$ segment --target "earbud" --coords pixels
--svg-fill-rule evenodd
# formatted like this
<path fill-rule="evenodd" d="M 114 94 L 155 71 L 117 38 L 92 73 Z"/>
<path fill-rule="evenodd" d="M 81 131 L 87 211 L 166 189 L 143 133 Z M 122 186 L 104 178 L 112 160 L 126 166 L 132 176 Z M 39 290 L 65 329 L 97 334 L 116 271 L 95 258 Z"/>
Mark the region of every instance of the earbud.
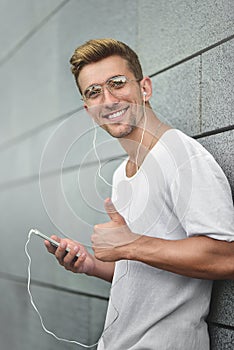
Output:
<path fill-rule="evenodd" d="M 147 94 L 144 90 L 143 95 L 143 101 L 146 102 L 145 99 L 145 98 Z"/>

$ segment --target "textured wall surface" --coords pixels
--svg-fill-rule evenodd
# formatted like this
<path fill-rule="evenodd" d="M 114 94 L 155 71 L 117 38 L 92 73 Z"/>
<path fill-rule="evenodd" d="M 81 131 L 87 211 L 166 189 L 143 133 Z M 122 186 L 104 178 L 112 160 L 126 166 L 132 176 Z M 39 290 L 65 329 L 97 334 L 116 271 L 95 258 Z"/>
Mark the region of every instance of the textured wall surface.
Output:
<path fill-rule="evenodd" d="M 26 0 L 0 0 L 0 86 L 1 92 L 0 115 L 0 160 L 1 164 L 0 181 L 0 235 L 1 241 L 0 270 L 0 287 L 2 300 L 0 306 L 0 328 L 1 348 L 5 350 L 17 349 L 26 350 L 82 349 L 82 347 L 59 342 L 43 332 L 38 317 L 32 308 L 27 292 L 27 270 L 28 262 L 24 249 L 29 229 L 35 227 L 46 233 L 66 234 L 88 245 L 93 224 L 107 220 L 103 208 L 103 201 L 110 193 L 110 187 L 97 177 L 98 162 L 92 148 L 94 125 L 81 108 L 81 103 L 69 67 L 69 60 L 74 48 L 90 38 L 103 37 L 114 37 L 125 42 L 138 52 L 145 74 L 152 77 L 154 93 L 151 103 L 160 118 L 199 140 L 214 156 L 225 172 L 234 191 L 234 167 L 233 68 L 234 39 L 233 26 L 233 0 L 202 1 L 178 0 L 173 1 L 153 0 L 52 0 L 48 1 Z M 39 238 L 32 237 L 28 246 L 31 257 L 32 293 L 48 328 L 60 336 L 89 344 L 96 342 L 102 331 L 110 285 L 97 279 L 74 275 L 60 268 L 53 257 L 47 254 Z M 217 281 L 214 285 L 209 323 L 212 350 L 234 349 L 234 281 Z M 124 154 L 118 143 L 99 130 L 97 134 L 97 151 L 105 165 L 102 170 L 103 176 L 110 182 L 114 170 L 119 160 L 110 159 L 110 154 Z"/>

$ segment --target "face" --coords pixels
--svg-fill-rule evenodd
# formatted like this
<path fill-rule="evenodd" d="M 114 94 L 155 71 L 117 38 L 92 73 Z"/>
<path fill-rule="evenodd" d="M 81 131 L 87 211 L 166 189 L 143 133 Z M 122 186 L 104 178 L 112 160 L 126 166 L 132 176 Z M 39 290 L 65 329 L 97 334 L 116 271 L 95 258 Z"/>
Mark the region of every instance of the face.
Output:
<path fill-rule="evenodd" d="M 139 82 L 134 75 L 129 69 L 126 60 L 118 56 L 111 56 L 98 62 L 92 63 L 84 67 L 81 71 L 79 77 L 79 84 L 83 94 L 90 86 L 100 84 L 102 87 L 102 93 L 93 99 L 84 100 L 84 106 L 88 112 L 96 122 L 112 136 L 119 138 L 128 136 L 139 124 L 143 116 L 143 99 L 142 95 L 143 91 L 143 86 L 146 78 Z M 109 91 L 105 84 L 110 78 L 115 76 L 126 76 L 128 80 L 126 86 L 122 89 Z"/>

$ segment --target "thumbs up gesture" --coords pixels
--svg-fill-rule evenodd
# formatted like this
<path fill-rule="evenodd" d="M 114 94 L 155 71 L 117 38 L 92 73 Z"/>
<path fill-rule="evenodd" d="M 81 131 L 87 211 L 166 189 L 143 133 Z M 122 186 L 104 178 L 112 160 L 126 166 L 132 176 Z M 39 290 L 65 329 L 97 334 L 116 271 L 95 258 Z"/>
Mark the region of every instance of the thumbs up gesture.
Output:
<path fill-rule="evenodd" d="M 125 220 L 118 212 L 114 206 L 110 198 L 105 199 L 105 209 L 111 221 L 103 224 L 98 224 L 94 226 L 94 231 L 91 240 L 93 244 L 92 248 L 93 248 L 96 258 L 105 261 L 115 261 L 126 258 L 127 246 L 141 236 L 136 234 L 131 231 L 127 225 Z"/>

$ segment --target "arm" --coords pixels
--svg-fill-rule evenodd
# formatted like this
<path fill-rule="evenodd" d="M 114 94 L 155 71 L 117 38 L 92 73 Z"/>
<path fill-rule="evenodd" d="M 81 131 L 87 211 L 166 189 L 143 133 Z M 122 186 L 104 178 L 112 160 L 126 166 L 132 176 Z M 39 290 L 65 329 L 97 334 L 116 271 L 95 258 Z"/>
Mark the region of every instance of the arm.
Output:
<path fill-rule="evenodd" d="M 93 249 L 97 258 L 103 261 L 115 261 L 123 259 L 133 260 L 142 262 L 154 267 L 194 278 L 211 279 L 234 279 L 234 242 L 219 241 L 205 236 L 196 236 L 189 238 L 178 240 L 168 240 L 145 236 L 138 235 L 131 232 L 122 216 L 117 212 L 112 203 L 106 201 L 106 209 L 111 219 L 110 222 L 100 225 L 95 225 L 92 241 L 94 245 Z"/>
<path fill-rule="evenodd" d="M 119 247 L 117 255 L 122 258 L 126 258 L 132 260 L 140 261 L 154 267 L 193 278 L 210 279 L 234 279 L 234 242 L 231 243 L 217 240 L 203 236 L 199 236 L 178 240 L 167 240 L 154 238 L 145 236 L 141 236 L 141 237 L 128 245 Z"/>
<path fill-rule="evenodd" d="M 68 239 L 61 239 L 56 236 L 52 236 L 52 238 L 60 243 L 60 245 L 57 249 L 51 245 L 48 241 L 45 241 L 45 245 L 47 249 L 50 253 L 54 254 L 58 261 L 66 270 L 70 270 L 74 273 L 84 273 L 87 275 L 97 277 L 106 281 L 111 282 L 113 277 L 115 262 L 104 262 L 97 259 L 85 249 L 83 245 L 78 242 Z M 77 254 L 81 255 L 75 262 L 74 259 Z M 68 254 L 65 250 L 68 245 L 70 249 Z"/>

